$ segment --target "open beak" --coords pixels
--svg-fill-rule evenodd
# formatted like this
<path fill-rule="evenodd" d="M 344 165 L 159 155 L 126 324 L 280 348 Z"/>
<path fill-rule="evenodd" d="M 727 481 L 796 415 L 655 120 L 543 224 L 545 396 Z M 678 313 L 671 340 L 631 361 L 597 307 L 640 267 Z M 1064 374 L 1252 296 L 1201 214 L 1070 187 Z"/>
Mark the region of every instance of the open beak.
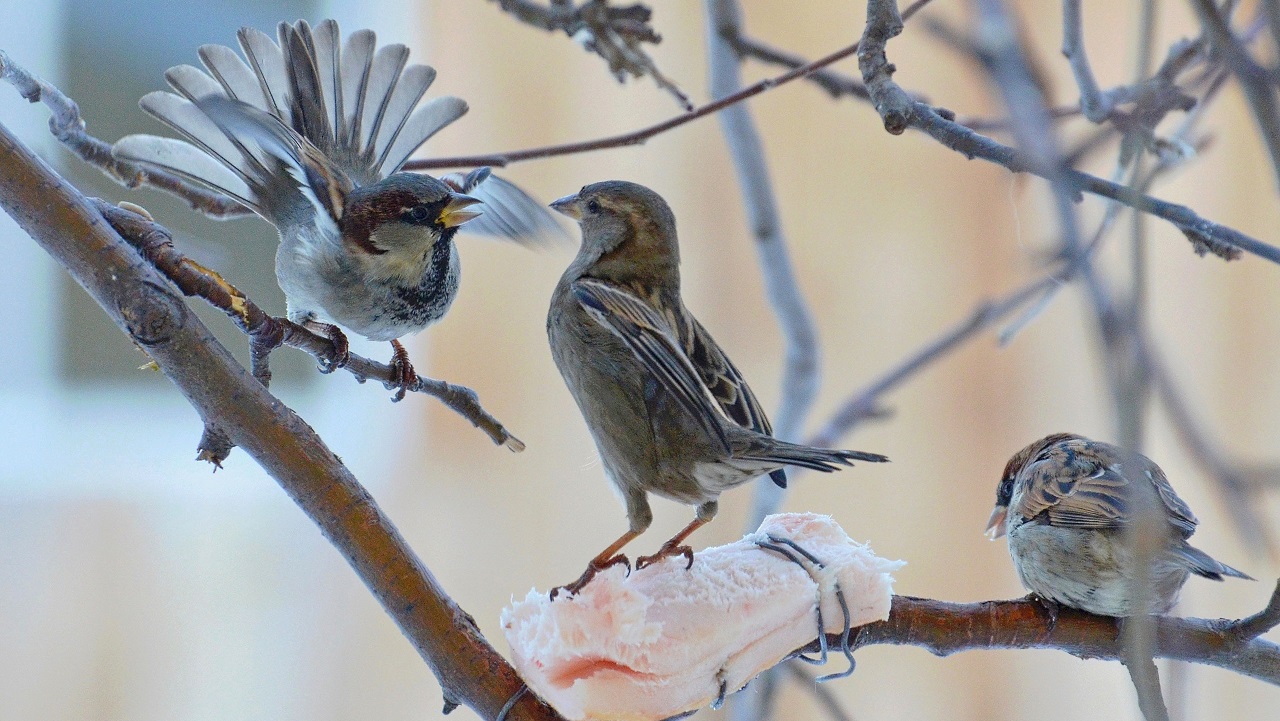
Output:
<path fill-rule="evenodd" d="M 438 221 L 444 228 L 450 228 L 458 226 L 481 215 L 481 211 L 469 209 L 473 206 L 483 202 L 474 197 L 458 193 L 453 193 L 449 202 L 441 212 Z"/>
<path fill-rule="evenodd" d="M 1006 525 L 1008 511 L 1008 507 L 1003 505 L 996 505 L 989 518 L 985 534 L 989 540 L 994 541 L 1002 537 L 1006 534 Z"/>
<path fill-rule="evenodd" d="M 556 200 L 549 204 L 549 207 L 567 216 L 576 220 L 582 220 L 582 215 L 578 197 L 575 193 L 574 195 L 566 196 Z"/>

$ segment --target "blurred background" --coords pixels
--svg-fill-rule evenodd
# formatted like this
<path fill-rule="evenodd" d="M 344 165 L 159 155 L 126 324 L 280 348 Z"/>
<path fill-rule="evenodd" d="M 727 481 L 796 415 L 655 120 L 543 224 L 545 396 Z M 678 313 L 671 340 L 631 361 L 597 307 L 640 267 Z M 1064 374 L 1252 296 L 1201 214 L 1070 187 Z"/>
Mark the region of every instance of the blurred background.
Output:
<path fill-rule="evenodd" d="M 0 364 L 0 721 L 429 719 L 438 717 L 442 696 L 432 675 L 345 563 L 277 486 L 239 450 L 218 474 L 194 460 L 198 416 L 82 293 L 8 218 L 0 218 L 0 300 L 7 351 Z M 547 298 L 574 247 L 538 253 L 468 237 L 461 240 L 464 285 L 450 316 L 409 343 L 420 372 L 469 386 L 529 448 L 515 456 L 425 395 L 393 406 L 380 386 L 315 373 L 310 358 L 287 348 L 273 358 L 278 396 L 303 415 L 370 489 L 433 572 L 501 650 L 498 612 L 512 597 L 566 582 L 626 527 L 623 509 L 607 486 L 588 433 L 550 358 L 543 329 Z M 846 398 L 988 300 L 1040 275 L 1057 236 L 1043 184 L 961 156 L 917 133 L 889 137 L 871 107 L 796 82 L 752 100 L 800 284 L 821 330 L 823 386 L 808 428 L 815 429 Z M 343 4 L 318 1 L 0 0 L 0 49 L 79 101 L 90 131 L 105 139 L 161 129 L 135 105 L 171 65 L 194 62 L 201 43 L 233 44 L 241 24 L 273 32 L 278 20 L 338 18 L 346 32 L 368 26 L 440 71 L 433 92 L 461 95 L 472 111 L 428 144 L 422 156 L 498 151 L 612 135 L 673 116 L 679 108 L 648 79 L 618 85 L 598 59 L 564 37 L 523 26 L 482 0 Z M 1004 348 L 987 332 L 885 398 L 892 417 L 860 426 L 844 445 L 890 455 L 893 464 L 797 480 L 785 508 L 827 513 L 883 556 L 909 561 L 896 578 L 899 593 L 963 601 L 1022 596 L 1004 545 L 981 537 L 1004 461 L 1027 442 L 1059 430 L 1113 440 L 1117 433 L 1089 304 L 1070 287 Z M 768 410 L 778 404 L 782 341 L 767 303 L 738 188 L 716 120 L 707 117 L 635 147 L 520 164 L 500 172 L 547 201 L 600 179 L 623 178 L 650 185 L 672 203 L 681 229 L 685 300 L 736 362 Z M 1242 463 L 1280 459 L 1280 268 L 1251 256 L 1233 264 L 1195 256 L 1175 227 L 1149 221 L 1150 320 L 1156 342 L 1212 440 Z M 1128 676 L 1118 663 L 1080 661 L 1057 651 L 972 652 L 940 660 L 917 648 L 863 648 L 856 674 L 828 686 L 858 719 L 1138 719 Z M 274 231 L 263 221 L 206 222 L 165 195 L 119 188 L 67 156 L 48 136 L 46 111 L 0 86 L 0 119 L 90 193 L 146 204 L 192 258 L 217 269 L 271 312 L 284 311 L 272 270 Z M 1266 242 L 1280 242 L 1276 183 L 1239 90 L 1232 82 L 1202 124 L 1213 144 L 1154 191 Z M 1212 480 L 1195 464 L 1154 403 L 1144 446 L 1202 520 L 1195 545 L 1263 580 L 1259 583 L 1190 581 L 1181 613 L 1239 618 L 1263 607 L 1280 566 L 1264 549 L 1245 547 Z M 966 61 L 914 24 L 889 46 L 900 83 L 965 116 L 997 116 L 1001 105 Z M 862 33 L 863 3 L 816 0 L 805 3 L 744 3 L 747 32 L 811 58 L 836 50 Z M 1278 689 L 1216 669 L 1164 665 L 1164 682 L 1177 719 L 1269 718 L 1280 705 Z M 700 2 L 657 2 L 655 62 L 696 101 L 706 100 L 705 23 Z M 1131 81 L 1137 2 L 1087 4 L 1086 43 L 1102 87 Z M 1014 2 L 1057 103 L 1077 100 L 1060 47 L 1061 7 L 1056 0 Z M 718 519 L 692 539 L 698 548 L 742 535 L 751 489 L 725 495 Z M 631 550 L 649 553 L 693 516 L 691 509 L 658 499 L 654 526 Z M 1160 3 L 1156 51 L 1199 31 L 1183 3 Z M 810 691 L 786 682 L 777 718 L 812 718 L 819 713 Z M 1109 239 L 1102 264 L 1121 269 L 1128 253 L 1127 218 Z M 247 342 L 223 317 L 194 305 L 242 359 Z M 927 13 L 964 24 L 968 4 L 937 0 Z M 1280 518 L 1276 494 L 1259 493 L 1255 504 L 1273 527 Z M 1089 233 L 1105 207 L 1093 197 L 1080 206 Z M 1111 176 L 1112 151 L 1088 167 Z M 748 80 L 778 72 L 748 62 Z M 1088 125 L 1077 119 L 1064 134 L 1080 138 Z M 382 359 L 385 343 L 355 349 Z"/>

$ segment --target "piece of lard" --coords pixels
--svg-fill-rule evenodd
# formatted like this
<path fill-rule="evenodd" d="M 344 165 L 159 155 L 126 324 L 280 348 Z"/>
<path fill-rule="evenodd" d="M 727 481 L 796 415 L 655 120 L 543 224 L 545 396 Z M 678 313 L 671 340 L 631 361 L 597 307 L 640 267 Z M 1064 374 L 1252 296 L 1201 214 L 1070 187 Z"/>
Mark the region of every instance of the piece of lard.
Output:
<path fill-rule="evenodd" d="M 672 557 L 628 575 L 620 565 L 600 573 L 576 597 L 562 594 L 554 601 L 537 589 L 503 611 L 501 620 L 515 667 L 531 689 L 569 720 L 587 719 L 647 721 L 667 718 L 698 709 L 737 689 L 818 637 L 816 606 L 820 599 L 825 632 L 841 633 L 845 617 L 836 596 L 839 587 L 849 611 L 851 628 L 889 617 L 894 572 L 905 563 L 877 557 L 867 545 L 854 542 L 830 516 L 795 513 L 768 516 L 757 531 L 736 542 L 698 552 L 689 571 L 684 557 Z M 769 538 L 789 540 L 821 561 L 821 568 L 807 561 L 801 564 L 758 544 L 778 545 L 799 559 L 804 557 L 785 544 L 776 544 Z"/>

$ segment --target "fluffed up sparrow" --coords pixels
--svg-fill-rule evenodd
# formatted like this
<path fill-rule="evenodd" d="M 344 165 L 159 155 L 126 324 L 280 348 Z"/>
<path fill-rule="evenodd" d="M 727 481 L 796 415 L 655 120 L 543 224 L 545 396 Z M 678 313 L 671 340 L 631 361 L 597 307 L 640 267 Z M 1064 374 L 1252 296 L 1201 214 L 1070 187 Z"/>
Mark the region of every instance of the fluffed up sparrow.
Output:
<path fill-rule="evenodd" d="M 419 105 L 437 73 L 426 65 L 407 65 L 408 49 L 399 43 L 377 47 L 373 31 L 357 30 L 342 44 L 337 23 L 327 19 L 313 29 L 304 21 L 278 25 L 279 45 L 259 30 L 244 27 L 238 34 L 245 60 L 228 47 L 207 44 L 198 50 L 205 70 L 182 64 L 169 69 L 165 77 L 177 94 L 156 91 L 141 98 L 140 107 L 184 136 L 184 140 L 142 135 L 124 137 L 113 147 L 117 157 L 156 166 L 233 198 L 276 226 L 281 239 L 276 258 L 276 277 L 287 298 L 288 319 L 328 334 L 338 351 L 329 371 L 346 361 L 346 338 L 333 323 L 376 341 L 391 341 L 402 396 L 415 375 L 398 338 L 421 330 L 443 317 L 457 293 L 460 261 L 452 238 L 464 222 L 468 230 L 533 243 L 561 232 L 549 212 L 514 185 L 489 174 L 488 168 L 439 178 L 399 170 L 412 153 L 430 137 L 465 113 L 468 105 L 457 97 L 438 97 Z"/>
<path fill-rule="evenodd" d="M 1018 576 L 1025 587 L 1044 600 L 1096 614 L 1116 617 L 1168 613 L 1190 573 L 1220 581 L 1226 576 L 1253 580 L 1247 575 L 1210 557 L 1187 543 L 1198 522 L 1186 504 L 1176 494 L 1161 469 L 1144 455 L 1127 453 L 1113 445 L 1066 433 L 1047 436 L 1017 452 L 1008 463 L 998 486 L 996 504 L 988 522 L 987 533 L 993 540 L 1007 533 L 1008 545 Z M 1157 501 L 1164 525 L 1147 575 L 1143 572 L 1128 530 L 1136 523 L 1136 484 L 1146 484 Z M 1134 593 L 1134 579 L 1149 578 L 1145 608 L 1138 608 Z"/>
<path fill-rule="evenodd" d="M 820 449 L 773 439 L 770 425 L 757 399 L 730 360 L 681 301 L 676 221 L 667 203 L 654 191 L 630 182 L 611 181 L 585 186 L 579 193 L 552 202 L 551 207 L 579 222 L 583 236 L 581 248 L 554 290 L 546 324 L 553 357 L 593 436 L 606 473 L 625 503 L 630 529 L 591 561 L 581 578 L 562 588 L 572 593 L 581 589 L 600 569 L 627 561 L 618 551 L 651 525 L 649 493 L 697 506 L 696 518 L 651 556 L 637 558 L 637 569 L 669 556 L 685 555 L 692 564 L 692 550 L 682 541 L 716 515 L 720 493 L 765 474 L 785 488 L 785 465 L 830 472 L 855 460 L 885 462 L 885 456 L 857 451 Z"/>

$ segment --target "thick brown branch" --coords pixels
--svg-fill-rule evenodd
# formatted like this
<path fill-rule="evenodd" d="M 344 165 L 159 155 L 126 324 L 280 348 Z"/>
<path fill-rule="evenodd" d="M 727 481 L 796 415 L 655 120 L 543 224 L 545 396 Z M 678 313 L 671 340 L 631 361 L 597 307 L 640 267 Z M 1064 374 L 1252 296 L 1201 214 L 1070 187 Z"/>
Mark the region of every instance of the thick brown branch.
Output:
<path fill-rule="evenodd" d="M 235 444 L 246 450 L 284 489 L 340 551 L 435 673 L 448 697 L 468 705 L 486 719 L 494 719 L 504 703 L 524 686 L 512 668 L 483 638 L 469 616 L 451 600 L 355 477 L 304 421 L 273 396 L 241 367 L 170 287 L 169 282 L 133 250 L 108 225 L 90 202 L 0 126 L 0 206 L 72 275 L 124 332 L 144 349 L 186 397 L 208 425 L 216 425 Z M 529 696 L 514 706 L 511 719 L 555 719 L 559 716 Z"/>
<path fill-rule="evenodd" d="M 855 648 L 879 644 L 919 646 L 938 656 L 973 650 L 1020 649 L 1057 649 L 1084 659 L 1122 660 L 1124 647 L 1116 619 L 1092 615 L 1071 609 L 1062 609 L 1054 621 L 1041 603 L 1033 600 L 996 601 L 962 604 L 895 595 L 888 620 L 857 628 L 851 645 Z M 1263 613 L 1236 622 L 1212 619 L 1156 617 L 1156 656 L 1216 666 L 1280 687 L 1280 645 L 1257 637 L 1280 623 L 1280 583 Z M 830 634 L 828 643 L 839 644 L 839 634 Z M 818 649 L 816 642 L 802 651 Z"/>

